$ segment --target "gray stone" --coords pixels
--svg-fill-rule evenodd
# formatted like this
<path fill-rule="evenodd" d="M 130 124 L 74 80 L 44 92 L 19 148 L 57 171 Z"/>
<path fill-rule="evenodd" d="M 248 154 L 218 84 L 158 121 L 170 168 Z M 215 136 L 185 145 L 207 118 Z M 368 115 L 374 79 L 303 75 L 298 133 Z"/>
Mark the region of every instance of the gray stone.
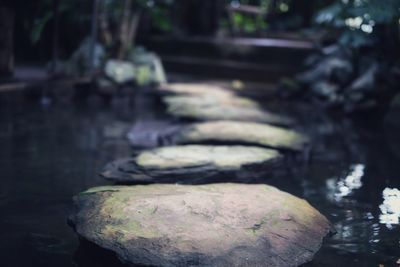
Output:
<path fill-rule="evenodd" d="M 75 212 L 69 219 L 78 234 L 87 240 L 116 253 L 120 260 L 128 264 L 151 266 L 214 266 L 227 267 L 238 266 L 283 267 L 298 266 L 311 260 L 321 246 L 324 237 L 330 232 L 331 226 L 327 219 L 305 201 L 268 185 L 230 184 L 212 184 L 196 186 L 163 184 L 141 186 L 106 186 L 89 189 L 74 198 Z"/>
<path fill-rule="evenodd" d="M 166 76 L 162 62 L 159 56 L 154 53 L 146 51 L 144 48 L 137 47 L 129 57 L 134 64 L 137 68 L 137 77 L 136 81 L 139 85 L 158 84 L 163 84 L 167 82 Z"/>
<path fill-rule="evenodd" d="M 164 100 L 167 105 L 167 112 L 173 116 L 183 118 L 208 121 L 209 120 L 228 120 L 247 121 L 262 122 L 280 125 L 290 125 L 294 123 L 293 120 L 287 117 L 264 110 L 256 103 L 250 99 L 234 96 L 224 95 L 226 96 L 211 96 L 181 96 L 165 97 Z"/>
<path fill-rule="evenodd" d="M 65 69 L 67 75 L 78 76 L 83 75 L 90 69 L 93 63 L 93 67 L 97 69 L 101 67 L 102 60 L 106 57 L 106 51 L 103 45 L 96 42 L 94 46 L 93 58 L 93 62 L 91 62 L 91 55 L 89 52 L 92 47 L 91 38 L 88 37 L 84 39 L 77 49 L 74 51 L 71 57 L 66 64 L 66 71 Z"/>
<path fill-rule="evenodd" d="M 196 96 L 205 95 L 215 97 L 220 97 L 233 96 L 234 94 L 233 92 L 223 87 L 217 85 L 205 83 L 171 83 L 169 84 L 162 85 L 158 88 L 158 92 L 162 94 L 185 95 L 189 95 Z"/>
<path fill-rule="evenodd" d="M 349 93 L 359 92 L 360 91 L 365 93 L 365 91 L 370 91 L 374 89 L 376 85 L 376 78 L 379 68 L 378 69 L 378 64 L 373 64 L 363 73 L 356 79 L 352 83 L 347 90 L 350 91 Z"/>
<path fill-rule="evenodd" d="M 143 119 L 137 121 L 127 134 L 127 137 L 131 145 L 135 147 L 146 148 L 150 148 L 157 147 L 163 144 L 162 142 L 163 136 L 173 134 L 180 126 L 171 123 L 167 121 L 158 120 L 150 119 Z"/>
<path fill-rule="evenodd" d="M 263 146 L 277 149 L 299 151 L 306 149 L 309 145 L 309 141 L 308 137 L 295 131 L 270 125 L 250 122 L 226 121 L 216 121 L 212 122 L 195 123 L 182 128 L 171 137 L 174 143 L 182 144 L 197 143 L 230 143 L 253 145 Z"/>
<path fill-rule="evenodd" d="M 202 95 L 198 96 L 188 95 L 180 95 L 176 96 L 169 96 L 163 97 L 163 101 L 168 107 L 176 109 L 188 109 L 191 107 L 197 106 L 200 108 L 206 108 L 214 106 L 227 106 L 240 107 L 255 108 L 259 108 L 259 104 L 256 102 L 248 98 L 228 95 L 216 95 L 218 96 L 210 95 Z"/>
<path fill-rule="evenodd" d="M 345 84 L 347 82 L 351 79 L 353 72 L 353 68 L 351 62 L 348 60 L 332 57 L 331 58 L 327 58 L 321 61 L 309 70 L 297 76 L 299 81 L 305 84 L 311 84 L 318 81 L 324 81 L 334 79 L 332 80 L 336 81 L 341 84 Z"/>
<path fill-rule="evenodd" d="M 111 59 L 106 62 L 104 70 L 105 75 L 113 81 L 118 84 L 121 84 L 134 81 L 136 77 L 136 70 L 135 66 L 131 63 L 126 61 Z"/>
<path fill-rule="evenodd" d="M 336 99 L 337 101 L 337 94 L 339 90 L 339 86 L 330 82 L 322 81 L 311 84 L 311 89 L 314 94 L 315 95 L 330 102 L 335 102 Z"/>
<path fill-rule="evenodd" d="M 209 179 L 214 179 L 228 176 L 236 179 L 255 178 L 270 172 L 282 163 L 282 155 L 278 152 L 274 150 L 256 147 L 234 146 L 215 146 L 187 145 L 185 146 L 174 146 L 158 148 L 139 153 L 136 157 L 123 159 L 118 160 L 107 165 L 102 173 L 102 177 L 121 183 L 163 182 L 198 183 L 209 182 Z"/>

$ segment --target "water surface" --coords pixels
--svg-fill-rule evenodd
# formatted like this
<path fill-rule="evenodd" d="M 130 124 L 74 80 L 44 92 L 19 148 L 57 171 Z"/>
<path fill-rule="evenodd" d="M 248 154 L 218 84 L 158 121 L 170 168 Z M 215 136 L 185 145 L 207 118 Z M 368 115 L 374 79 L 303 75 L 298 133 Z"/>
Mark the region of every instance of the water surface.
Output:
<path fill-rule="evenodd" d="M 97 255 L 83 246 L 79 249 L 79 240 L 67 223 L 67 218 L 71 208 L 72 196 L 92 186 L 107 184 L 97 174 L 107 161 L 132 154 L 132 150 L 121 135 L 126 128 L 138 121 L 149 120 L 160 117 L 151 110 L 157 103 L 144 97 L 134 99 L 125 95 L 115 97 L 106 105 L 98 95 L 90 95 L 81 101 L 58 101 L 54 98 L 27 97 L 21 94 L 14 96 L 0 96 L 0 179 L 0 242 L 1 266 L 109 266 L 117 260 L 104 261 L 104 257 L 112 257 L 108 254 Z M 292 172 L 277 180 L 265 180 L 281 189 L 306 199 L 332 221 L 337 231 L 336 235 L 326 240 L 321 250 L 309 266 L 395 266 L 400 254 L 400 228 L 394 216 L 383 216 L 398 208 L 399 197 L 391 189 L 400 188 L 399 174 L 400 162 L 395 149 L 400 142 L 396 136 L 386 134 L 382 125 L 367 120 L 356 123 L 346 120 L 333 123 L 329 120 L 318 120 L 308 121 L 303 125 L 314 138 L 314 150 L 310 164 L 301 168 L 293 168 Z M 383 193 L 385 189 L 387 200 L 384 205 Z"/>

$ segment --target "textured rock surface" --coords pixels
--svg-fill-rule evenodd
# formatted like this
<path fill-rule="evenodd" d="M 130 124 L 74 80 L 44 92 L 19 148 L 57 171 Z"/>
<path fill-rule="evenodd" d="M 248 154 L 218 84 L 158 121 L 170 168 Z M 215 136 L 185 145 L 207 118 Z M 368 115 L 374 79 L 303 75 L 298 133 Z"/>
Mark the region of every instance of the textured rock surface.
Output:
<path fill-rule="evenodd" d="M 93 188 L 74 197 L 76 212 L 70 219 L 78 234 L 101 247 L 114 251 L 121 260 L 126 263 L 150 266 L 243 266 L 297 266 L 311 260 L 320 247 L 323 239 L 330 231 L 330 224 L 327 219 L 305 201 L 266 185 L 225 184 L 213 184 L 198 186 L 157 184 L 144 186 L 110 186 Z"/>
<path fill-rule="evenodd" d="M 248 144 L 257 145 L 287 150 L 300 151 L 308 147 L 309 141 L 307 137 L 297 132 L 290 130 L 265 124 L 249 122 L 225 121 L 216 121 L 212 122 L 196 123 L 182 128 L 172 136 L 173 142 L 180 144 L 191 143 L 227 143 Z"/>
<path fill-rule="evenodd" d="M 146 182 L 162 182 L 169 181 L 186 183 L 201 182 L 206 182 L 209 178 L 230 176 L 230 178 L 248 178 L 262 175 L 278 166 L 282 164 L 282 157 L 280 153 L 274 150 L 256 147 L 234 146 L 212 146 L 189 145 L 185 146 L 176 146 L 166 147 L 145 151 L 133 158 L 120 159 L 107 165 L 102 173 L 103 177 L 119 182 L 131 183 Z"/>
<path fill-rule="evenodd" d="M 228 95 L 214 96 L 203 95 L 199 96 L 187 95 L 183 95 L 179 96 L 167 96 L 163 98 L 164 103 L 166 103 L 168 107 L 173 108 L 189 109 L 195 106 L 206 108 L 213 106 L 221 105 L 226 106 L 233 106 L 253 108 L 257 108 L 259 107 L 258 103 L 248 98 Z"/>
<path fill-rule="evenodd" d="M 163 85 L 158 88 L 158 92 L 165 94 L 189 95 L 196 96 L 202 96 L 200 95 L 207 96 L 220 97 L 233 96 L 234 94 L 233 92 L 220 86 L 215 85 L 211 84 L 191 83 L 173 83 L 169 84 Z"/>
<path fill-rule="evenodd" d="M 199 97 L 196 101 L 195 97 L 175 97 L 173 98 L 166 98 L 165 101 L 167 104 L 167 113 L 176 117 L 207 121 L 210 120 L 227 120 L 248 121 L 261 122 L 279 125 L 290 125 L 294 123 L 293 120 L 287 117 L 266 111 L 259 107 L 255 103 L 248 99 L 236 97 L 229 97 L 223 98 L 213 97 Z"/>

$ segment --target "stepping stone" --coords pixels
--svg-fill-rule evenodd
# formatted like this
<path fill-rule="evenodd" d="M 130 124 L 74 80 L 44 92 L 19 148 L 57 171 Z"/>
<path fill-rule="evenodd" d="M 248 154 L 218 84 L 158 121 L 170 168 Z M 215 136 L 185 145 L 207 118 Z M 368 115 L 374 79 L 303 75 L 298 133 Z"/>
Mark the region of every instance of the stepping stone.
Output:
<path fill-rule="evenodd" d="M 283 163 L 283 157 L 279 152 L 269 149 L 257 147 L 235 146 L 215 146 L 187 145 L 185 146 L 174 146 L 158 148 L 142 152 L 135 157 L 122 159 L 113 162 L 106 165 L 102 174 L 103 177 L 121 183 L 166 182 L 197 183 L 209 182 L 213 178 L 223 179 L 225 177 L 239 179 L 260 177 L 270 172 Z"/>
<path fill-rule="evenodd" d="M 156 91 L 162 94 L 185 95 L 199 96 L 204 95 L 216 97 L 234 96 L 234 92 L 220 86 L 215 85 L 211 84 L 199 83 L 174 83 L 170 84 L 162 85 Z"/>
<path fill-rule="evenodd" d="M 208 121 L 211 120 L 225 120 L 248 121 L 261 122 L 285 126 L 293 125 L 293 120 L 287 117 L 264 110 L 253 101 L 246 98 L 231 96 L 220 97 L 206 96 L 199 97 L 193 96 L 175 96 L 173 97 L 165 97 L 164 101 L 167 105 L 167 113 L 175 117 L 189 119 Z"/>
<path fill-rule="evenodd" d="M 256 102 L 248 98 L 228 95 L 224 96 L 200 95 L 201 96 L 185 95 L 180 95 L 176 96 L 169 96 L 163 97 L 163 101 L 168 107 L 181 108 L 186 109 L 195 106 L 203 107 L 207 108 L 210 106 L 222 105 L 227 106 L 234 106 L 253 108 L 259 108 L 259 104 Z"/>
<path fill-rule="evenodd" d="M 307 149 L 309 144 L 309 140 L 306 136 L 295 131 L 270 125 L 250 122 L 226 121 L 216 121 L 212 122 L 196 123 L 183 127 L 179 130 L 169 137 L 173 143 L 180 144 L 206 143 L 241 144 L 263 146 L 283 150 L 302 151 Z"/>
<path fill-rule="evenodd" d="M 126 264 L 145 266 L 240 266 L 279 267 L 298 266 L 311 260 L 316 252 L 320 249 L 323 239 L 332 230 L 328 220 L 304 200 L 267 185 L 229 184 L 187 185 L 156 184 L 141 186 L 108 186 L 92 188 L 74 197 L 75 212 L 70 218 L 70 223 L 81 237 L 105 249 L 115 252 L 119 259 Z"/>

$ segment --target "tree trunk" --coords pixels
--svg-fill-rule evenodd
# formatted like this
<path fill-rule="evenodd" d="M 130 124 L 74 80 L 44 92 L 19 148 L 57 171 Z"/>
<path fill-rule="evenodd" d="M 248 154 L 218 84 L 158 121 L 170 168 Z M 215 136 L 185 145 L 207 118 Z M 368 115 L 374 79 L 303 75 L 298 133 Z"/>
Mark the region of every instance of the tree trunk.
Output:
<path fill-rule="evenodd" d="M 13 37 L 14 17 L 14 13 L 12 9 L 4 6 L 0 6 L 0 37 L 1 35 L 0 42 L 0 76 L 4 77 L 7 76 L 11 76 L 13 72 L 14 63 L 13 48 Z"/>
<path fill-rule="evenodd" d="M 99 2 L 99 34 L 101 42 L 104 43 L 107 48 L 111 47 L 111 46 L 113 42 L 113 37 L 110 29 L 108 13 L 107 14 L 106 4 L 104 0 Z"/>
<path fill-rule="evenodd" d="M 119 41 L 120 45 L 118 51 L 118 57 L 119 59 L 123 59 L 126 54 L 128 48 L 129 42 L 128 38 L 129 34 L 130 23 L 131 13 L 132 4 L 132 0 L 125 0 L 124 3 L 123 11 L 120 24 L 119 35 Z"/>

